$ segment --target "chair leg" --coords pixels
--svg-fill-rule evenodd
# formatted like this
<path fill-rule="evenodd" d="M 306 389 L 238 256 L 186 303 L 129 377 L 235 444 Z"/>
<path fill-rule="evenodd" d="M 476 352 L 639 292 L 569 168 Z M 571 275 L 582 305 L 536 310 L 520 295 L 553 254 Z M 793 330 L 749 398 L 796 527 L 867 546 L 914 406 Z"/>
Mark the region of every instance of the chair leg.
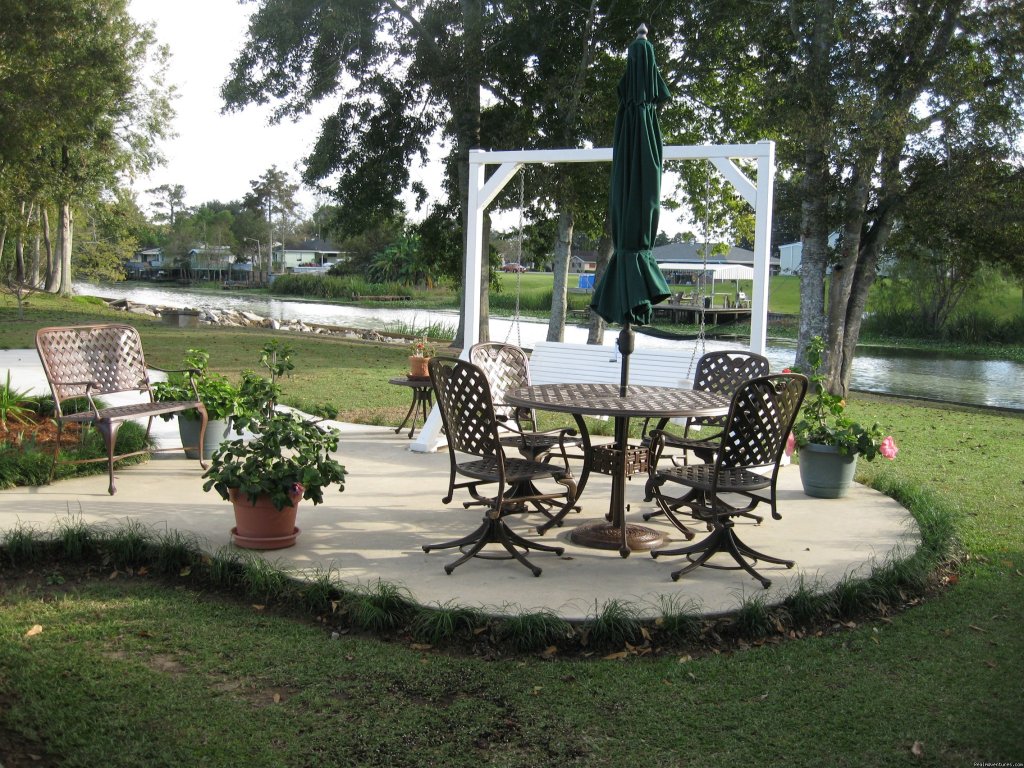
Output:
<path fill-rule="evenodd" d="M 763 588 L 768 588 L 771 584 L 771 580 L 761 575 L 746 558 L 749 558 L 755 562 L 765 562 L 782 565 L 788 568 L 793 568 L 796 562 L 767 555 L 749 547 L 736 535 L 732 521 L 726 520 L 717 524 L 710 535 L 695 545 L 669 550 L 653 550 L 651 554 L 653 558 L 670 555 L 681 555 L 690 560 L 689 564 L 671 574 L 673 581 L 677 580 L 684 574 L 701 566 L 725 570 L 744 570 L 762 584 Z M 738 565 L 732 566 L 707 563 L 711 556 L 719 553 L 728 553 Z"/>
<path fill-rule="evenodd" d="M 561 527 L 564 517 L 571 511 L 581 512 L 581 508 L 576 502 L 579 496 L 578 486 L 573 478 L 569 477 L 565 477 L 555 482 L 566 487 L 565 502 L 558 511 L 553 514 L 545 512 L 550 520 L 536 528 L 538 535 L 543 535 L 552 527 Z M 551 500 L 553 507 L 557 497 Z"/>
<path fill-rule="evenodd" d="M 208 464 L 205 459 L 204 455 L 205 439 L 205 434 L 208 423 L 208 414 L 205 407 L 201 403 L 198 408 L 201 418 L 201 422 L 199 434 L 199 449 L 198 453 L 200 466 L 204 470 L 208 468 Z"/>
<path fill-rule="evenodd" d="M 113 496 L 116 492 L 114 473 L 114 461 L 116 441 L 116 437 L 120 426 L 120 422 L 105 421 L 98 421 L 94 424 L 103 438 L 107 451 L 108 474 L 109 478 L 108 493 Z"/>
<path fill-rule="evenodd" d="M 510 529 L 500 517 L 492 517 L 494 511 L 489 511 L 482 524 L 473 533 L 456 540 L 440 544 L 422 545 L 423 552 L 439 549 L 457 547 L 463 550 L 462 556 L 455 561 L 444 566 L 445 572 L 449 575 L 458 567 L 474 557 L 489 559 L 515 559 L 530 570 L 534 576 L 540 576 L 542 569 L 532 564 L 519 549 L 551 552 L 559 556 L 564 553 L 564 548 L 552 546 L 527 540 Z M 483 548 L 490 543 L 501 544 L 509 555 L 499 557 L 497 553 L 482 553 Z"/>
<path fill-rule="evenodd" d="M 64 424 L 62 420 L 58 418 L 57 423 L 57 431 L 56 442 L 53 453 L 49 475 L 48 483 L 52 485 L 54 477 L 56 465 L 58 460 L 62 441 Z"/>
<path fill-rule="evenodd" d="M 484 521 L 476 530 L 466 536 L 455 540 L 437 544 L 423 545 L 422 549 L 426 554 L 435 549 L 458 548 L 466 546 L 483 539 L 490 522 L 486 517 Z"/>
<path fill-rule="evenodd" d="M 515 559 L 531 571 L 535 577 L 539 577 L 542 573 L 542 569 L 532 564 L 515 546 L 513 539 L 516 539 L 529 549 L 533 548 L 549 550 L 561 555 L 563 550 L 559 548 L 542 546 L 543 547 L 535 547 L 529 546 L 529 543 L 519 537 L 515 536 L 510 529 L 499 520 L 495 521 L 495 532 L 499 541 L 502 545 L 511 555 Z"/>
<path fill-rule="evenodd" d="M 700 493 L 696 488 L 690 488 L 685 495 L 677 499 L 671 500 L 661 492 L 661 486 L 667 481 L 663 479 L 659 481 L 649 482 L 653 491 L 654 499 L 660 509 L 654 513 L 645 513 L 642 518 L 646 521 L 658 514 L 665 514 L 673 525 L 690 541 L 694 538 L 695 532 L 683 523 L 676 514 L 681 506 L 690 504 Z"/>

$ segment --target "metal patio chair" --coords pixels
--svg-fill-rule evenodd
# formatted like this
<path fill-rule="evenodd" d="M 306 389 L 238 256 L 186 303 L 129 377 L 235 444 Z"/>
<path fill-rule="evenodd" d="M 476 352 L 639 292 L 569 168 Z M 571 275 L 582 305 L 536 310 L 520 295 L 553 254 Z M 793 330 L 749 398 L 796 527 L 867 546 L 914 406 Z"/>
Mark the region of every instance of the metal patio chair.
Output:
<path fill-rule="evenodd" d="M 562 445 L 580 448 L 582 440 L 579 436 L 566 434 L 565 430 L 538 431 L 537 426 L 537 416 L 533 409 L 508 405 L 504 401 L 505 394 L 512 389 L 530 385 L 529 357 L 522 348 L 513 344 L 493 342 L 481 342 L 470 347 L 469 360 L 483 371 L 490 387 L 495 412 L 503 428 L 507 433 L 501 436 L 501 444 L 507 448 L 515 448 L 523 457 L 533 461 L 545 461 Z M 550 518 L 554 518 L 549 509 L 554 504 L 535 500 L 533 507 Z M 582 452 L 570 454 L 569 458 L 584 459 Z M 523 495 L 530 495 L 528 487 Z"/>
<path fill-rule="evenodd" d="M 466 508 L 482 502 L 486 508 L 482 524 L 467 536 L 452 541 L 422 546 L 424 553 L 435 549 L 460 548 L 462 557 L 443 567 L 449 576 L 455 568 L 474 557 L 486 559 L 516 559 L 538 577 L 542 570 L 524 557 L 527 550 L 550 552 L 561 555 L 565 549 L 528 540 L 511 530 L 505 522 L 505 516 L 524 511 L 524 505 L 534 501 L 560 502 L 563 508 L 574 505 L 576 497 L 576 486 L 565 455 L 564 438 L 576 434 L 572 429 L 562 430 L 563 438 L 559 444 L 560 463 L 551 460 L 544 462 L 507 456 L 502 443 L 489 383 L 483 371 L 472 363 L 442 356 L 431 359 L 429 366 L 431 380 L 449 448 L 450 464 L 449 490 L 442 502 L 447 504 L 451 502 L 457 489 L 467 489 L 473 500 L 464 504 Z M 536 482 L 552 481 L 563 487 L 559 490 L 546 493 L 536 490 Z M 490 544 L 499 544 L 502 549 L 484 549 Z M 533 489 L 528 495 L 523 495 L 523 488 Z M 459 476 L 469 479 L 457 483 Z"/>
<path fill-rule="evenodd" d="M 727 350 L 706 353 L 697 362 L 692 389 L 713 392 L 731 397 L 738 387 L 746 381 L 769 374 L 769 360 L 762 355 L 742 350 Z M 684 465 L 688 463 L 688 453 L 692 452 L 695 457 L 706 463 L 713 461 L 721 430 L 725 422 L 725 417 L 688 418 L 683 427 L 682 435 L 664 432 L 665 447 L 678 452 L 670 457 L 674 463 Z M 649 501 L 654 497 L 651 485 L 652 475 L 645 489 L 645 501 Z M 660 514 L 659 510 L 643 514 L 644 519 L 648 520 Z M 657 427 L 664 431 L 664 422 Z"/>
<path fill-rule="evenodd" d="M 684 555 L 691 563 L 672 574 L 673 580 L 699 566 L 727 569 L 743 569 L 768 588 L 771 582 L 754 569 L 751 562 L 763 561 L 793 567 L 794 562 L 764 554 L 749 547 L 736 535 L 733 517 L 747 515 L 763 501 L 769 504 L 773 518 L 780 519 L 776 499 L 776 487 L 780 462 L 788 436 L 807 390 L 808 380 L 800 374 L 777 374 L 751 380 L 741 385 L 735 394 L 711 463 L 680 465 L 665 460 L 665 432 L 653 430 L 652 489 L 658 506 L 678 529 L 692 538 L 692 533 L 678 517 L 678 510 L 685 506 L 693 517 L 708 524 L 712 532 L 702 541 L 682 548 L 654 550 L 651 556 Z M 707 561 L 717 553 L 728 553 L 738 565 L 711 564 Z M 724 494 L 747 497 L 748 504 L 739 508 L 722 498 Z M 682 486 L 682 496 L 669 496 L 668 487 Z"/>

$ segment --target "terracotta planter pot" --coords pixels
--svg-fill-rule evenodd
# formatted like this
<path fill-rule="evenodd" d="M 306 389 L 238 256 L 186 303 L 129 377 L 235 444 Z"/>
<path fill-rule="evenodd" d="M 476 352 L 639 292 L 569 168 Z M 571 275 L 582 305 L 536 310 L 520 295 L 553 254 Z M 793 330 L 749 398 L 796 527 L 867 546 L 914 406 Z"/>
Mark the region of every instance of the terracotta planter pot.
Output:
<path fill-rule="evenodd" d="M 276 509 L 268 496 L 259 496 L 254 503 L 244 494 L 231 487 L 228 494 L 234 507 L 236 525 L 231 531 L 233 543 L 238 547 L 264 550 L 284 548 L 294 545 L 300 530 L 295 524 L 298 504 L 302 497 L 302 490 L 291 496 L 292 504 L 280 510 Z"/>
<path fill-rule="evenodd" d="M 411 379 L 429 379 L 429 374 L 428 363 L 430 358 L 415 356 L 409 356 L 409 373 L 408 377 Z"/>
<path fill-rule="evenodd" d="M 818 498 L 840 498 L 846 494 L 852 483 L 856 467 L 857 455 L 841 455 L 836 447 L 814 444 L 809 444 L 799 449 L 799 468 L 804 491 L 807 495 Z"/>

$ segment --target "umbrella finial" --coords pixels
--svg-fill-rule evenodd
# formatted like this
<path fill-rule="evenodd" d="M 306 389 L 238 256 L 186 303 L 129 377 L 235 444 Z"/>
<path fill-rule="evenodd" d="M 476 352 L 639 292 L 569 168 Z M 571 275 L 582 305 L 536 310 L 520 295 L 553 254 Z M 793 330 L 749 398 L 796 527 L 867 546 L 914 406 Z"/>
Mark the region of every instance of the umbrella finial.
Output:
<path fill-rule="evenodd" d="M 648 31 L 648 29 L 644 23 L 641 23 L 637 29 L 637 38 L 646 38 Z"/>

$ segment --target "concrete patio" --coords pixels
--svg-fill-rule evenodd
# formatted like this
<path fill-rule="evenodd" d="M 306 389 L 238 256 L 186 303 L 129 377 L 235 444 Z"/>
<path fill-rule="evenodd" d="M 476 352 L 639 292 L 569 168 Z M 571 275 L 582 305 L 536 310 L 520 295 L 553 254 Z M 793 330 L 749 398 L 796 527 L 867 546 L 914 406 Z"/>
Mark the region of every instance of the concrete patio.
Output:
<path fill-rule="evenodd" d="M 429 454 L 409 452 L 409 439 L 385 427 L 338 424 L 343 433 L 338 457 L 348 470 L 346 491 L 327 490 L 323 505 L 301 502 L 298 524 L 302 531 L 295 548 L 262 553 L 262 557 L 296 571 L 332 571 L 343 583 L 366 584 L 379 580 L 406 587 L 420 604 L 460 604 L 505 614 L 546 608 L 572 620 L 592 616 L 606 601 L 617 599 L 637 606 L 643 615 L 657 616 L 663 596 L 692 601 L 708 614 L 734 610 L 746 595 L 763 592 L 770 603 L 783 599 L 799 577 L 825 588 L 849 573 L 865 574 L 895 551 L 910 552 L 919 540 L 916 525 L 906 510 L 889 498 L 858 484 L 844 500 L 817 500 L 802 494 L 797 466 L 783 467 L 779 484 L 781 522 L 766 516 L 765 523 L 738 522 L 741 537 L 758 550 L 797 561 L 794 569 L 768 565 L 758 567 L 773 583 L 767 591 L 743 572 L 700 568 L 674 583 L 668 575 L 684 563 L 678 556 L 655 559 L 640 551 L 623 560 L 616 551 L 589 550 L 571 543 L 567 535 L 574 525 L 600 519 L 607 510 L 610 478 L 593 474 L 581 501 L 582 513 L 567 516 L 564 527 L 536 537 L 537 515 L 511 517 L 510 525 L 525 536 L 566 547 L 564 556 L 534 552 L 529 558 L 544 571 L 538 579 L 515 561 L 472 560 L 447 577 L 442 566 L 458 557 L 455 549 L 423 553 L 421 545 L 460 537 L 480 524 L 480 508 L 463 509 L 460 495 L 447 507 L 440 502 L 447 489 L 449 459 L 445 451 Z M 24 523 L 48 530 L 59 520 L 75 516 L 87 523 L 115 525 L 131 518 L 149 526 L 191 532 L 209 552 L 229 544 L 233 515 L 230 505 L 214 493 L 203 493 L 200 464 L 171 452 L 117 473 L 118 494 L 109 497 L 105 474 L 55 483 L 50 486 L 0 491 L 0 531 Z M 13 387 L 45 390 L 34 349 L 0 352 L 0 370 L 11 369 Z M 643 502 L 643 481 L 634 479 L 626 490 L 632 520 L 654 506 Z M 155 429 L 160 447 L 178 444 L 176 424 L 156 421 Z M 683 540 L 670 525 L 653 520 L 649 525 L 673 536 L 675 547 Z"/>

